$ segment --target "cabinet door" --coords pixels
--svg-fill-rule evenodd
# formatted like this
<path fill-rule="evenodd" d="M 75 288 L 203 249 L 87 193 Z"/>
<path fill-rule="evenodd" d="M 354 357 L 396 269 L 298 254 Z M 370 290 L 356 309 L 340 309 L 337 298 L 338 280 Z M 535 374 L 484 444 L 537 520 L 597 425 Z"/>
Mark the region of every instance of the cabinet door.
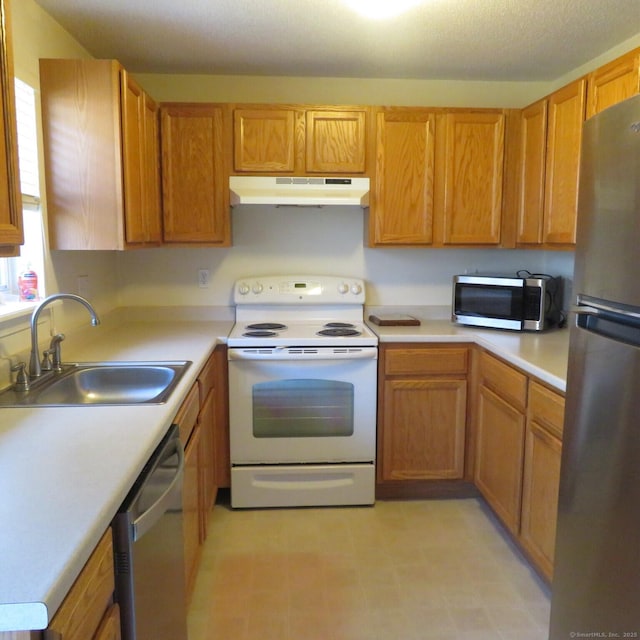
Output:
<path fill-rule="evenodd" d="M 43 640 L 86 640 L 94 637 L 112 600 L 114 589 L 114 561 L 111 529 L 108 529 L 92 554 L 47 628 L 43 633 Z"/>
<path fill-rule="evenodd" d="M 158 243 L 162 242 L 162 214 L 160 184 L 159 121 L 159 112 L 157 104 L 146 94 L 144 94 L 144 168 L 143 191 L 144 203 L 143 207 L 146 226 L 146 234 L 147 242 Z"/>
<path fill-rule="evenodd" d="M 106 613 L 93 639 L 94 640 L 121 640 L 121 628 L 119 606 L 115 604 L 113 604 Z"/>
<path fill-rule="evenodd" d="M 640 49 L 636 49 L 600 68 L 588 75 L 587 102 L 587 112 L 586 117 L 590 118 L 608 107 L 618 103 L 640 92 Z"/>
<path fill-rule="evenodd" d="M 145 119 L 144 94 L 141 88 L 129 74 L 123 69 L 120 74 L 121 80 L 123 163 L 123 171 L 125 203 L 124 210 L 126 243 L 143 243 L 147 241 L 143 186 L 145 178 L 145 160 L 144 125 Z"/>
<path fill-rule="evenodd" d="M 185 571 L 185 581 L 188 604 L 194 586 L 199 563 L 201 546 L 201 495 L 200 491 L 201 485 L 200 477 L 201 435 L 200 428 L 196 425 L 192 433 L 185 451 L 185 468 L 183 486 L 183 519 Z"/>
<path fill-rule="evenodd" d="M 520 538 L 522 544 L 532 557 L 534 561 L 549 581 L 552 577 L 553 568 L 561 457 L 561 441 L 552 435 L 537 422 L 533 421 L 527 425 L 522 506 L 522 516 Z"/>
<path fill-rule="evenodd" d="M 384 429 L 382 435 L 382 480 L 449 479 L 462 478 L 464 471 L 464 447 L 466 415 L 466 380 L 429 379 L 423 380 L 388 380 L 384 386 Z"/>
<path fill-rule="evenodd" d="M 0 0 L 0 22 L 3 26 L 0 42 L 0 231 L 0 255 L 13 255 L 17 247 L 23 243 L 22 214 L 18 166 L 17 137 L 16 127 L 13 64 L 10 17 L 8 0 Z"/>
<path fill-rule="evenodd" d="M 163 209 L 163 238 L 165 243 L 229 246 L 230 242 L 229 198 L 228 179 L 224 163 L 224 117 L 222 107 L 207 105 L 192 105 L 176 104 L 162 106 L 161 113 L 162 183 Z"/>
<path fill-rule="evenodd" d="M 369 223 L 369 242 L 373 245 L 429 245 L 433 242 L 434 137 L 435 117 L 433 113 L 418 110 L 386 111 L 376 114 L 376 170 L 374 198 L 371 204 Z"/>
<path fill-rule="evenodd" d="M 293 173 L 296 168 L 296 149 L 304 144 L 303 140 L 297 143 L 296 132 L 302 129 L 296 123 L 302 123 L 300 111 L 285 107 L 269 109 L 235 109 L 233 114 L 234 122 L 234 172 L 280 173 Z"/>
<path fill-rule="evenodd" d="M 546 165 L 543 242 L 549 244 L 575 244 L 579 164 L 583 123 L 585 112 L 586 80 L 582 78 L 554 93 L 549 98 L 547 152 Z"/>
<path fill-rule="evenodd" d="M 354 110 L 335 111 L 327 110 L 312 110 L 306 111 L 306 127 L 305 131 L 306 143 L 306 171 L 312 173 L 338 173 L 353 174 L 364 173 L 366 168 L 366 136 L 367 114 L 366 110 Z"/>
<path fill-rule="evenodd" d="M 201 433 L 201 481 L 202 485 L 201 496 L 201 537 L 202 541 L 207 538 L 209 513 L 213 507 L 217 493 L 217 489 L 215 473 L 215 435 L 214 431 L 215 425 L 215 392 L 212 388 L 206 396 L 199 413 L 198 422 Z"/>
<path fill-rule="evenodd" d="M 504 153 L 504 134 L 505 116 L 500 112 L 462 112 L 448 113 L 445 117 L 445 153 L 442 167 L 437 167 L 436 172 L 443 170 L 444 185 L 443 224 L 443 241 L 445 245 L 456 244 L 467 245 L 471 244 L 496 245 L 500 242 Z"/>
<path fill-rule="evenodd" d="M 214 351 L 216 384 L 215 388 L 214 435 L 214 446 L 215 454 L 214 465 L 215 483 L 218 488 L 230 488 L 231 480 L 230 473 L 231 469 L 228 406 L 228 380 L 227 357 L 227 347 L 219 344 Z"/>
<path fill-rule="evenodd" d="M 40 78 L 49 234 L 51 249 L 84 250 L 115 250 L 124 248 L 124 199 L 123 188 L 120 65 L 112 60 L 74 59 L 40 59 Z"/>
<path fill-rule="evenodd" d="M 475 482 L 480 491 L 507 527 L 517 536 L 520 520 L 522 476 L 525 430 L 525 418 L 523 414 L 483 385 L 480 391 L 478 403 L 477 444 L 475 466 Z"/>
<path fill-rule="evenodd" d="M 547 130 L 547 99 L 532 104 L 521 112 L 520 161 L 520 192 L 516 241 L 520 244 L 538 244 L 542 242 L 544 206 L 545 172 L 546 140 Z"/>

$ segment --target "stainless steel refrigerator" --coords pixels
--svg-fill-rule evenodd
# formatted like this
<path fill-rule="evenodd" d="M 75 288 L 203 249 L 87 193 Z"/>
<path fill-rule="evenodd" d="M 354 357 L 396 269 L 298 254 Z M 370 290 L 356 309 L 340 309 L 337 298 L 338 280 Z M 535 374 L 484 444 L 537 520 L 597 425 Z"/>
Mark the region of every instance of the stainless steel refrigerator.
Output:
<path fill-rule="evenodd" d="M 579 637 L 640 638 L 640 95 L 610 108 L 585 122 L 581 157 L 574 289 L 576 306 L 571 328 L 554 578 L 552 588 L 550 640 L 565 640 Z"/>

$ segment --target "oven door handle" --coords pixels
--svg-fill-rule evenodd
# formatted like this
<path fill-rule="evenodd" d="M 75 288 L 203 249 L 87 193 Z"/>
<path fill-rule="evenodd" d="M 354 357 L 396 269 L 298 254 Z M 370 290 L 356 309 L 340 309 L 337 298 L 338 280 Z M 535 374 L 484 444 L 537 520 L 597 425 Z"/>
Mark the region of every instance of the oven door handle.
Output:
<path fill-rule="evenodd" d="M 228 360 L 255 360 L 259 361 L 274 360 L 303 361 L 335 360 L 378 359 L 378 347 L 337 347 L 333 348 L 295 347 L 280 347 L 248 348 L 228 348 Z"/>

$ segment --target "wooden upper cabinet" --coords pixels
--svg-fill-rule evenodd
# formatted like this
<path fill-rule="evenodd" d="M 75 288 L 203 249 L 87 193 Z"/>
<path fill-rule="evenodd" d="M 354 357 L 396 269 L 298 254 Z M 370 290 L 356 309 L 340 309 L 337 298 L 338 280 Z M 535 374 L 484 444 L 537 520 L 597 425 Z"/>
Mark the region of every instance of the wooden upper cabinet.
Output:
<path fill-rule="evenodd" d="M 18 164 L 13 65 L 13 54 L 8 0 L 0 0 L 0 25 L 4 26 L 0 33 L 0 88 L 1 92 L 0 103 L 0 255 L 16 255 L 17 247 L 23 243 L 22 216 Z"/>
<path fill-rule="evenodd" d="M 145 93 L 144 98 L 144 150 L 145 158 L 144 169 L 146 174 L 142 181 L 146 187 L 144 194 L 144 209 L 148 212 L 146 216 L 146 237 L 153 242 L 162 240 L 162 205 L 161 201 L 160 148 L 159 107 L 152 98 Z"/>
<path fill-rule="evenodd" d="M 40 59 L 40 76 L 49 228 L 51 249 L 113 250 L 157 245 L 159 241 L 160 210 L 157 205 L 159 173 L 157 156 L 148 155 L 156 141 L 147 141 L 146 136 L 155 134 L 147 109 L 144 93 L 117 61 L 84 59 Z"/>
<path fill-rule="evenodd" d="M 148 97 L 126 70 L 122 70 L 120 75 L 121 81 L 123 152 L 125 238 L 128 244 L 147 243 L 160 243 L 162 239 L 159 188 L 160 179 L 158 147 L 157 105 Z"/>
<path fill-rule="evenodd" d="M 414 109 L 381 110 L 376 116 L 376 175 L 369 221 L 369 244 L 374 246 L 385 245 L 430 245 L 433 240 L 433 221 L 434 201 L 433 191 L 435 160 L 435 116 L 433 112 Z"/>
<path fill-rule="evenodd" d="M 165 244 L 229 246 L 231 241 L 229 203 L 228 174 L 225 166 L 224 111 L 222 106 L 205 104 L 163 104 L 161 108 L 162 197 L 163 205 L 163 238 Z"/>
<path fill-rule="evenodd" d="M 603 110 L 640 92 L 640 49 L 636 49 L 590 73 L 588 77 L 587 102 L 586 118 L 590 118 Z"/>
<path fill-rule="evenodd" d="M 307 110 L 306 115 L 306 171 L 312 173 L 338 173 L 355 174 L 364 173 L 366 168 L 366 140 L 367 112 L 363 110 L 332 111 L 328 110 Z"/>
<path fill-rule="evenodd" d="M 453 111 L 444 116 L 444 136 L 443 155 L 438 155 L 436 176 L 441 175 L 443 240 L 443 245 L 499 245 L 501 234 L 505 115 L 502 111 Z"/>
<path fill-rule="evenodd" d="M 232 105 L 233 117 L 233 171 L 237 173 L 280 174 L 299 175 L 312 174 L 355 174 L 364 173 L 366 169 L 367 117 L 369 109 L 350 107 L 307 107 L 300 105 Z"/>
<path fill-rule="evenodd" d="M 558 244 L 571 245 L 575 243 L 577 209 L 579 166 L 583 123 L 585 114 L 586 86 L 586 79 L 582 78 L 553 93 L 548 100 L 548 125 L 546 159 L 543 240 L 545 244 Z"/>
<path fill-rule="evenodd" d="M 518 177 L 520 193 L 519 192 L 516 242 L 520 244 L 538 244 L 542 242 L 543 230 L 547 120 L 547 112 L 548 104 L 547 100 L 543 99 L 522 110 L 521 117 L 519 170 Z"/>
<path fill-rule="evenodd" d="M 293 173 L 296 168 L 296 123 L 300 121 L 300 113 L 294 109 L 276 108 L 272 109 L 235 109 L 233 114 L 234 124 L 234 168 L 235 172 L 286 173 Z"/>

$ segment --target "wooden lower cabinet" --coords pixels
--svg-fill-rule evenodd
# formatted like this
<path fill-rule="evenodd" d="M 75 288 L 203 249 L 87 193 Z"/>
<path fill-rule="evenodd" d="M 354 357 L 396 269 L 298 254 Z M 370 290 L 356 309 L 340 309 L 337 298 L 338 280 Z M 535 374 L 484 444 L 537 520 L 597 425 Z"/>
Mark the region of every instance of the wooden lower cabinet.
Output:
<path fill-rule="evenodd" d="M 475 483 L 485 499 L 519 544 L 540 574 L 550 582 L 552 581 L 564 413 L 564 398 L 562 394 L 551 389 L 490 354 L 482 352 L 480 357 L 479 388 L 475 422 L 476 434 Z"/>
<path fill-rule="evenodd" d="M 217 347 L 210 356 L 173 421 L 179 426 L 181 440 L 185 448 L 185 473 L 183 488 L 185 579 L 188 603 L 191 597 L 200 562 L 202 544 L 207 537 L 209 516 L 215 502 L 218 486 L 230 486 L 224 482 L 230 474 L 229 464 L 228 439 L 227 400 L 222 396 L 227 394 L 226 371 L 226 347 Z"/>
<path fill-rule="evenodd" d="M 383 495 L 394 486 L 401 490 L 406 481 L 462 480 L 465 473 L 465 451 L 468 351 L 466 346 L 383 346 L 381 346 L 378 421 L 378 463 L 377 478 L 379 494 Z"/>
<path fill-rule="evenodd" d="M 394 425 L 386 433 L 381 467 L 383 480 L 461 478 L 464 470 L 464 444 L 466 409 L 466 380 L 448 380 L 426 379 L 422 380 L 392 380 L 385 383 L 384 408 L 385 422 Z"/>
<path fill-rule="evenodd" d="M 230 438 L 229 431 L 228 402 L 227 346 L 223 345 L 218 345 L 213 354 L 216 383 L 214 391 L 215 396 L 214 417 L 214 459 L 213 470 L 216 489 L 227 488 L 231 487 Z"/>
<path fill-rule="evenodd" d="M 113 602 L 113 594 L 115 586 L 113 556 L 113 546 L 111 529 L 108 529 L 105 533 L 47 628 L 42 635 L 43 640 L 120 640 L 119 608 Z"/>
<path fill-rule="evenodd" d="M 118 605 L 114 604 L 109 609 L 105 615 L 100 626 L 97 631 L 94 640 L 120 640 L 121 636 L 120 617 L 120 613 Z"/>
<path fill-rule="evenodd" d="M 194 586 L 199 564 L 202 538 L 201 533 L 201 462 L 202 451 L 201 446 L 201 428 L 197 425 L 193 430 L 191 437 L 185 451 L 185 470 L 183 486 L 183 519 L 185 578 L 187 597 L 189 603 Z"/>
<path fill-rule="evenodd" d="M 520 519 L 523 453 L 525 426 L 524 414 L 488 388 L 484 387 L 480 389 L 477 429 L 477 449 L 475 463 L 475 483 L 487 501 L 510 531 L 517 535 Z"/>
<path fill-rule="evenodd" d="M 532 380 L 529 384 L 529 403 L 527 420 L 523 483 L 522 512 L 520 535 L 520 542 L 538 568 L 550 582 L 552 578 L 554 557 L 562 442 L 561 438 L 564 410 L 564 397 Z"/>

